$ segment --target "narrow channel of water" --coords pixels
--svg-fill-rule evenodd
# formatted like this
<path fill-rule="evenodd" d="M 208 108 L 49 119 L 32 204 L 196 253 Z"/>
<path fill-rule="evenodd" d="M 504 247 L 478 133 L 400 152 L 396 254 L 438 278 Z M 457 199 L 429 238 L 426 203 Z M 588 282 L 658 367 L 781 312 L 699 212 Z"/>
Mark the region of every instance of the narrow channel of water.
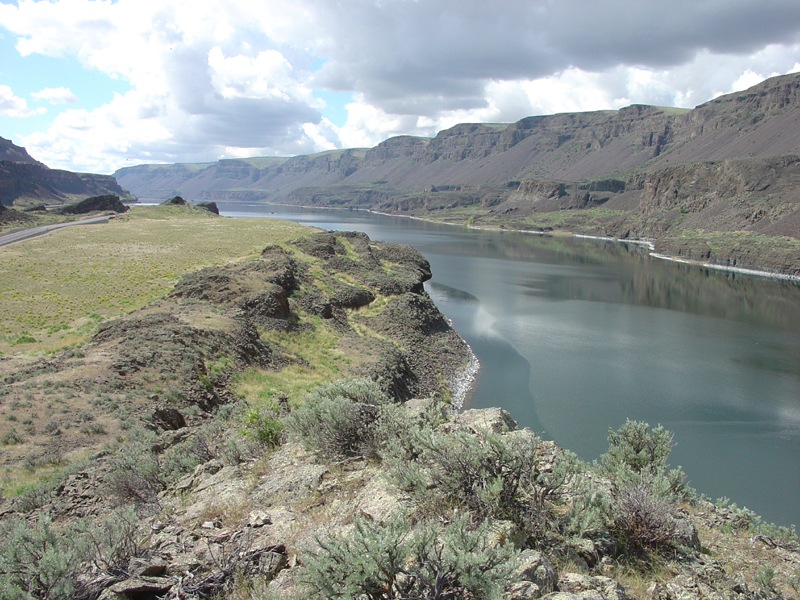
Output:
<path fill-rule="evenodd" d="M 434 278 L 425 286 L 433 299 L 475 351 L 482 365 L 468 404 L 473 407 L 502 406 L 523 426 L 531 427 L 590 461 L 605 451 L 608 428 L 617 428 L 628 418 L 664 425 L 674 433 L 676 445 L 670 460 L 673 466 L 682 465 L 694 487 L 712 498 L 726 496 L 781 525 L 800 522 L 800 285 L 716 271 L 650 258 L 642 247 L 598 241 L 507 232 L 478 231 L 357 211 L 316 210 L 264 205 L 219 204 L 223 214 L 231 216 L 267 216 L 286 218 L 325 229 L 365 231 L 371 238 L 411 244 L 430 260 Z"/>

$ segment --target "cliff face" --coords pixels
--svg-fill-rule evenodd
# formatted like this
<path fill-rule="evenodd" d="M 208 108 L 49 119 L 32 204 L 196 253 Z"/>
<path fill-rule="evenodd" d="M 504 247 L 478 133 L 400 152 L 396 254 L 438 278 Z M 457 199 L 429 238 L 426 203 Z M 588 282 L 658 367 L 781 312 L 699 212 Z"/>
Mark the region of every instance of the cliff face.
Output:
<path fill-rule="evenodd" d="M 225 199 L 243 197 L 285 201 L 296 189 L 309 186 L 360 185 L 378 182 L 403 190 L 422 190 L 432 185 L 502 185 L 509 181 L 528 179 L 552 179 L 574 181 L 624 175 L 633 171 L 650 172 L 677 162 L 771 156 L 800 152 L 800 128 L 797 117 L 800 111 L 800 75 L 772 78 L 744 92 L 724 96 L 690 110 L 634 105 L 618 110 L 530 117 L 511 124 L 461 124 L 443 131 L 431 139 L 408 136 L 393 137 L 368 150 L 346 150 L 289 158 L 280 164 L 259 168 L 245 161 L 221 161 L 212 165 L 180 165 L 128 167 L 115 173 L 120 183 L 142 196 L 160 197 L 176 193 L 196 198 Z"/>
<path fill-rule="evenodd" d="M 135 200 L 135 197 L 121 187 L 113 176 L 90 174 L 51 169 L 30 157 L 25 149 L 17 146 L 7 140 L 0 138 L 0 203 L 9 206 L 17 202 L 32 204 L 68 202 L 80 196 L 94 196 L 111 194 L 119 196 L 125 200 Z"/>
<path fill-rule="evenodd" d="M 7 161 L 27 163 L 36 164 L 44 166 L 29 155 L 25 148 L 16 145 L 10 140 L 0 137 L 0 161 Z"/>

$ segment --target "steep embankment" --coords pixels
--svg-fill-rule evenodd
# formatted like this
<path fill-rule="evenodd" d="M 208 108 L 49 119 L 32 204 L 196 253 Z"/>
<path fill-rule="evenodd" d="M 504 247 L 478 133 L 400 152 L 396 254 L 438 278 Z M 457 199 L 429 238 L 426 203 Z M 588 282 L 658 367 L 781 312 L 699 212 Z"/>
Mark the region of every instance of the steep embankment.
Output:
<path fill-rule="evenodd" d="M 285 199 L 294 191 L 302 187 L 340 184 L 351 186 L 373 185 L 402 190 L 420 190 L 441 185 L 496 186 L 525 179 L 549 179 L 576 181 L 614 176 L 623 180 L 631 170 L 653 170 L 678 162 L 766 156 L 799 153 L 800 76 L 792 75 L 770 79 L 746 91 L 721 97 L 690 110 L 635 105 L 618 110 L 529 117 L 512 124 L 461 124 L 441 132 L 431 139 L 406 136 L 391 138 L 370 149 L 341 150 L 291 158 L 226 160 L 204 165 L 145 165 L 121 169 L 114 174 L 122 184 L 141 196 L 166 197 L 177 192 L 195 199 L 204 194 L 214 199 L 234 199 L 249 194 L 253 198 Z"/>

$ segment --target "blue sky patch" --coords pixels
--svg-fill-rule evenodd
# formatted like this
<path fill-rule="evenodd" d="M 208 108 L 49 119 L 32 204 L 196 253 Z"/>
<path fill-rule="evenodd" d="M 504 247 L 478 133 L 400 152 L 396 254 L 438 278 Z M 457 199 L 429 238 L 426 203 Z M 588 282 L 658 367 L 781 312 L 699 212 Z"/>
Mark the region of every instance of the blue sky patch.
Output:
<path fill-rule="evenodd" d="M 347 119 L 348 113 L 345 107 L 346 104 L 354 102 L 354 94 L 351 92 L 334 92 L 322 89 L 316 89 L 312 91 L 314 97 L 322 100 L 326 103 L 327 107 L 320 110 L 321 114 L 337 126 L 342 127 L 345 123 Z"/>

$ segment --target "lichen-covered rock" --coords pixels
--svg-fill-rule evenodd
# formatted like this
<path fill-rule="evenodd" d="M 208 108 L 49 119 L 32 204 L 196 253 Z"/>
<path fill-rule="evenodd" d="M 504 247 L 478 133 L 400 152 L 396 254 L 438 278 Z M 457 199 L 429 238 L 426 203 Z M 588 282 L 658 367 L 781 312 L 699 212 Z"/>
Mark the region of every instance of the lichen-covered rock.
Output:
<path fill-rule="evenodd" d="M 521 553 L 518 558 L 518 566 L 514 573 L 514 579 L 523 582 L 529 582 L 536 585 L 540 595 L 549 593 L 556 589 L 558 582 L 558 576 L 550 560 L 539 551 L 528 550 Z"/>
<path fill-rule="evenodd" d="M 401 510 L 401 505 L 397 497 L 397 490 L 389 483 L 384 475 L 380 474 L 370 479 L 368 483 L 361 490 L 355 500 L 358 511 L 363 515 L 376 521 L 384 522 L 394 514 Z"/>
<path fill-rule="evenodd" d="M 503 433 L 516 430 L 517 424 L 506 410 L 496 407 L 482 409 L 473 409 L 467 410 L 455 416 L 453 423 L 474 430 L 486 430 L 496 433 Z"/>
<path fill-rule="evenodd" d="M 523 581 L 513 584 L 508 590 L 505 597 L 509 600 L 533 600 L 542 596 L 542 592 L 536 584 L 528 581 Z"/>
<path fill-rule="evenodd" d="M 625 600 L 626 596 L 624 589 L 617 581 L 603 576 L 592 576 L 574 573 L 565 573 L 558 579 L 558 587 L 560 591 L 568 592 L 576 594 L 583 598 L 589 598 L 593 597 L 602 600 Z"/>

